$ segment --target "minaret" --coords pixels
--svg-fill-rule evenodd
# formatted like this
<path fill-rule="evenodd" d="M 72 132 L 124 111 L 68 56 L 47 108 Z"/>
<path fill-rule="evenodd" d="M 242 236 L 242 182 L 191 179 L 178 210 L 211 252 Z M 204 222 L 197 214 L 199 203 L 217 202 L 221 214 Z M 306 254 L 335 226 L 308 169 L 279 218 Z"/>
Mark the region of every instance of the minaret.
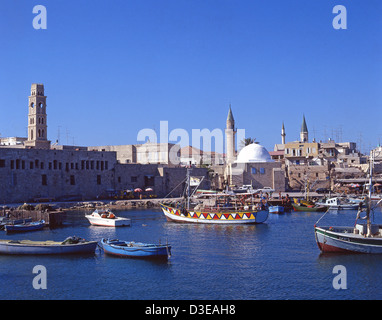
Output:
<path fill-rule="evenodd" d="M 44 84 L 32 84 L 31 89 L 31 95 L 29 96 L 28 115 L 28 140 L 23 143 L 27 147 L 43 149 L 50 149 L 50 141 L 47 140 L 47 125 L 46 102 L 46 98 L 47 98 L 44 94 Z"/>
<path fill-rule="evenodd" d="M 282 140 L 282 144 L 285 144 L 285 139 L 286 135 L 284 126 L 284 122 L 283 121 L 281 133 Z"/>
<path fill-rule="evenodd" d="M 300 142 L 308 142 L 308 131 L 305 119 L 305 117 L 303 114 L 303 122 L 301 127 L 300 138 Z"/>
<path fill-rule="evenodd" d="M 231 105 L 229 105 L 229 110 L 226 123 L 226 128 L 225 132 L 226 138 L 226 163 L 233 163 L 235 160 L 235 133 L 236 135 L 235 127 L 235 123 L 232 112 L 231 107 Z"/>

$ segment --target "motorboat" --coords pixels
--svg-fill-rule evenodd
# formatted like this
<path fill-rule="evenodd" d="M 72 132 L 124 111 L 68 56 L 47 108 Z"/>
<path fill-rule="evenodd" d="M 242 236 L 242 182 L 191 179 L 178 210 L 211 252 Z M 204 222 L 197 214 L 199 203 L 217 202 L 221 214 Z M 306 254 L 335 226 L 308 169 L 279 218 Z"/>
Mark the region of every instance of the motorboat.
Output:
<path fill-rule="evenodd" d="M 96 209 L 89 215 L 85 215 L 85 218 L 87 218 L 91 225 L 98 226 L 116 227 L 123 226 L 130 226 L 131 224 L 131 219 L 128 218 L 118 217 L 112 212 L 108 209 Z"/>
<path fill-rule="evenodd" d="M 334 198 L 329 198 L 321 202 L 317 202 L 319 205 L 327 207 L 329 209 L 341 210 L 342 209 L 350 210 L 352 209 L 357 210 L 360 206 L 361 205 L 362 207 L 362 203 L 353 202 L 346 198 L 336 197 L 332 197 Z"/>

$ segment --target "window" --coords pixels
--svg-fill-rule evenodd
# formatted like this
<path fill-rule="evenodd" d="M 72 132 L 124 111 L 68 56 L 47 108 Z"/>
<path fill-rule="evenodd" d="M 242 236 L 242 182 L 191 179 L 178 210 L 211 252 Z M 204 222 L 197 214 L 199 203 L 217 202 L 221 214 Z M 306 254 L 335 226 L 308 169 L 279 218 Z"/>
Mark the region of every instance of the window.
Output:
<path fill-rule="evenodd" d="M 5 166 L 5 160 L 4 159 L 0 159 L 0 168 L 6 167 Z"/>
<path fill-rule="evenodd" d="M 75 185 L 75 176 L 74 175 L 70 175 L 70 185 Z"/>
<path fill-rule="evenodd" d="M 97 175 L 97 185 L 101 185 L 101 175 Z"/>
<path fill-rule="evenodd" d="M 147 175 L 144 177 L 145 187 L 149 187 L 154 186 L 154 176 Z"/>
<path fill-rule="evenodd" d="M 255 168 L 251 168 L 251 172 L 252 174 L 256 174 L 257 173 L 257 169 Z"/>
<path fill-rule="evenodd" d="M 45 186 L 47 185 L 47 177 L 44 173 L 41 177 L 42 177 L 42 185 Z"/>
<path fill-rule="evenodd" d="M 137 182 L 138 181 L 137 176 L 131 176 L 131 182 Z"/>
<path fill-rule="evenodd" d="M 265 168 L 260 168 L 259 172 L 260 170 L 260 174 L 265 174 Z"/>

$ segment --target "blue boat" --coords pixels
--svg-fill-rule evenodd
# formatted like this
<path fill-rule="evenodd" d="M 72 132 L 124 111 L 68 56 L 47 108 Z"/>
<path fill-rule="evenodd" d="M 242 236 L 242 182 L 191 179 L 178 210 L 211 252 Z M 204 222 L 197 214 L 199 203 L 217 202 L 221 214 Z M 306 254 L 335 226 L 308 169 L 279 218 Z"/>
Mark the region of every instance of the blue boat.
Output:
<path fill-rule="evenodd" d="M 7 233 L 16 232 L 23 232 L 39 230 L 43 229 L 45 225 L 45 221 L 44 220 L 40 220 L 40 221 L 24 223 L 20 224 L 13 224 L 5 225 L 4 228 Z"/>
<path fill-rule="evenodd" d="M 279 206 L 275 205 L 277 206 L 270 206 L 269 208 L 269 212 L 272 213 L 278 214 L 283 213 L 284 213 L 284 208 L 283 206 Z"/>
<path fill-rule="evenodd" d="M 50 255 L 81 254 L 87 254 L 94 253 L 98 243 L 97 241 L 87 241 L 83 239 L 76 237 L 69 237 L 62 242 L 50 241 L 51 240 L 45 241 L 17 240 L 0 240 L 0 254 L 15 255 Z"/>
<path fill-rule="evenodd" d="M 171 255 L 171 246 L 167 244 L 166 245 L 156 244 L 149 244 L 131 241 L 131 242 L 126 241 L 114 240 L 107 239 L 103 238 L 101 242 L 102 247 L 105 253 L 108 254 L 123 257 L 146 258 L 163 258 L 168 259 Z"/>

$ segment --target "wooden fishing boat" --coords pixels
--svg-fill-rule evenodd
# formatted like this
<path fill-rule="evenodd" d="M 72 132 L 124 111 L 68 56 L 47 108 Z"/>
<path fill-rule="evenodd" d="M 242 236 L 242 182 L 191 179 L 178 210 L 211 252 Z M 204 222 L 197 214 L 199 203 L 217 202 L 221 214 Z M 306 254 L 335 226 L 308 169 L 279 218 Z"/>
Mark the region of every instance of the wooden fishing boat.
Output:
<path fill-rule="evenodd" d="M 280 206 L 276 205 L 274 206 L 270 206 L 269 209 L 269 213 L 280 214 L 284 213 L 285 211 L 283 206 Z"/>
<path fill-rule="evenodd" d="M 186 186 L 187 195 L 184 203 L 169 205 L 162 203 L 160 205 L 164 214 L 169 221 L 187 223 L 220 224 L 256 224 L 265 222 L 267 220 L 269 213 L 267 203 L 263 202 L 258 203 L 248 202 L 246 197 L 253 197 L 253 193 L 240 193 L 239 195 L 232 193 L 219 193 L 211 195 L 209 199 L 215 204 L 206 206 L 205 202 L 199 203 L 195 206 L 190 204 L 191 196 L 190 173 L 191 169 L 187 169 Z M 222 205 L 216 204 L 216 199 L 222 199 Z"/>
<path fill-rule="evenodd" d="M 109 210 L 103 210 L 97 209 L 89 215 L 85 215 L 85 218 L 87 218 L 91 225 L 100 226 L 114 227 L 125 226 L 130 226 L 131 224 L 131 219 L 120 217 L 114 216 L 116 215 Z"/>
<path fill-rule="evenodd" d="M 19 240 L 0 240 L 0 254 L 19 255 L 52 255 L 69 254 L 90 253 L 94 253 L 97 246 L 97 241 L 87 241 L 83 239 L 75 237 L 70 237 L 61 242 L 51 241 L 41 241 Z"/>
<path fill-rule="evenodd" d="M 371 218 L 371 212 L 382 200 L 380 200 L 373 208 L 371 202 L 371 187 L 366 202 L 366 208 L 359 206 L 354 226 L 323 226 L 321 227 L 317 226 L 320 220 L 324 217 L 326 213 L 318 220 L 314 226 L 316 242 L 322 253 L 331 252 L 344 252 L 359 253 L 382 254 L 382 225 L 372 223 Z M 372 173 L 374 157 L 374 154 L 372 150 L 370 157 L 370 162 L 369 185 L 372 185 Z M 358 223 L 358 220 L 362 220 L 367 222 Z M 364 216 L 361 216 L 362 212 L 366 212 Z"/>
<path fill-rule="evenodd" d="M 126 241 L 114 240 L 107 239 L 103 238 L 101 241 L 102 249 L 108 254 L 123 257 L 146 258 L 167 258 L 171 256 L 171 246 L 167 244 L 166 245 L 156 244 L 150 244 L 131 241 L 131 242 Z"/>
<path fill-rule="evenodd" d="M 39 220 L 41 221 L 30 222 L 18 224 L 9 224 L 4 226 L 4 228 L 7 233 L 26 232 L 31 231 L 35 231 L 43 229 L 45 225 L 45 221 L 43 220 Z"/>
<path fill-rule="evenodd" d="M 315 226 L 315 235 L 317 244 L 320 250 L 325 253 L 334 252 L 344 252 L 367 253 L 382 254 L 382 226 L 373 224 L 370 227 L 370 233 L 367 232 L 368 228 L 367 224 L 356 224 L 355 227 L 335 227 L 329 226 L 319 227 Z"/>
<path fill-rule="evenodd" d="M 292 204 L 293 208 L 295 211 L 304 212 L 323 212 L 327 210 L 327 207 L 320 205 L 309 205 L 309 206 L 301 204 L 293 203 Z"/>

